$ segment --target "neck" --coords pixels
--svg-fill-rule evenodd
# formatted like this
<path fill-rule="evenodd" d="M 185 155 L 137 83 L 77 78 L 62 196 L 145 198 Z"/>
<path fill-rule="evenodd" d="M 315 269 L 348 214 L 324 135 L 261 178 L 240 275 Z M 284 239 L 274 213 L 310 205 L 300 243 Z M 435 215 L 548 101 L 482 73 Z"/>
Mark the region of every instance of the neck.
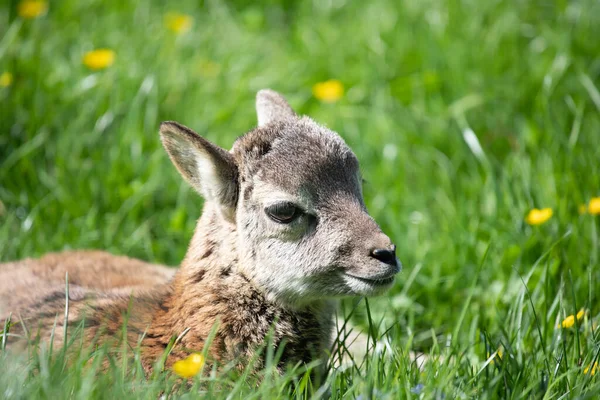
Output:
<path fill-rule="evenodd" d="M 315 355 L 322 356 L 330 343 L 334 307 L 332 303 L 322 302 L 307 305 L 301 308 L 292 308 L 269 299 L 266 293 L 245 276 L 237 254 L 237 238 L 235 225 L 225 222 L 212 205 L 207 204 L 180 269 L 173 280 L 170 291 L 154 319 L 146 345 L 160 348 L 172 338 L 187 332 L 176 349 L 171 354 L 174 359 L 185 357 L 187 351 L 201 351 L 214 325 L 218 326 L 217 334 L 211 346 L 211 353 L 217 361 L 227 361 L 236 357 L 251 358 L 256 348 L 265 344 L 265 336 L 272 330 L 274 345 L 285 339 L 287 343 L 282 361 L 310 361 L 316 359 Z"/>
<path fill-rule="evenodd" d="M 236 229 L 235 225 L 224 220 L 220 214 L 211 203 L 206 203 L 203 214 L 198 222 L 196 229 L 181 266 L 180 270 L 175 279 L 175 283 L 183 293 L 195 290 L 190 290 L 208 274 L 207 278 L 212 278 L 216 274 L 230 274 L 236 271 L 239 262 L 237 248 Z"/>

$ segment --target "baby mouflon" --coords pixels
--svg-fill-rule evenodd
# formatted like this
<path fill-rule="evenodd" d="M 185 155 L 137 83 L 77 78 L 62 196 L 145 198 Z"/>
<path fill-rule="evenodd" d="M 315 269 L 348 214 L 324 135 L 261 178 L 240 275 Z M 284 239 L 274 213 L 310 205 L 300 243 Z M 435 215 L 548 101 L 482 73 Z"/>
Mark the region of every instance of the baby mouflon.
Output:
<path fill-rule="evenodd" d="M 117 338 L 124 332 L 122 325 L 127 318 L 127 340 L 135 348 L 140 340 L 143 366 L 149 371 L 175 337 L 179 339 L 165 361 L 166 367 L 194 352 L 201 351 L 214 325 L 218 328 L 209 350 L 210 359 L 220 364 L 236 360 L 241 365 L 252 357 L 270 334 L 275 346 L 283 345 L 281 364 L 307 362 L 326 357 L 331 343 L 336 300 L 345 296 L 362 296 L 380 293 L 391 286 L 400 267 L 391 241 L 368 214 L 363 200 L 359 164 L 355 155 L 338 134 L 319 125 L 309 118 L 297 116 L 282 96 L 272 90 L 260 90 L 255 101 L 259 126 L 236 140 L 230 152 L 218 147 L 184 126 L 174 122 L 163 122 L 159 128 L 162 142 L 173 163 L 188 183 L 205 198 L 204 209 L 184 259 L 178 271 L 99 251 L 79 251 L 49 254 L 39 259 L 29 259 L 0 265 L 0 326 L 11 314 L 12 326 L 8 340 L 9 346 L 35 339 L 49 341 L 56 320 L 53 336 L 57 346 L 62 343 L 65 307 L 65 272 L 69 277 L 68 326 L 77 327 L 85 320 L 84 338 L 90 342 Z"/>

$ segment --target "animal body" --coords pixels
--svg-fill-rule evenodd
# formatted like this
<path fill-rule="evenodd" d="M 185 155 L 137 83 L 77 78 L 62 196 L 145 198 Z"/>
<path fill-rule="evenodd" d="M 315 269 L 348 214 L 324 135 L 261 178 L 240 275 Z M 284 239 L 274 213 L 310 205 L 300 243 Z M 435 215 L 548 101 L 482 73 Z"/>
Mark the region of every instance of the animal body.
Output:
<path fill-rule="evenodd" d="M 162 142 L 173 163 L 188 183 L 205 198 L 204 209 L 180 269 L 176 270 L 98 251 L 80 251 L 49 254 L 39 259 L 28 259 L 0 265 L 0 323 L 10 315 L 14 324 L 8 339 L 9 347 L 35 336 L 44 341 L 50 340 L 53 324 L 57 324 L 53 337 L 57 344 L 62 343 L 65 306 L 65 273 L 69 276 L 68 324 L 74 326 L 85 320 L 84 339 L 102 342 L 121 335 L 123 323 L 127 320 L 126 340 L 135 348 L 140 341 L 143 366 L 149 370 L 173 340 L 180 337 L 166 359 L 166 368 L 193 352 L 202 351 L 213 326 L 218 326 L 209 350 L 212 361 L 222 363 L 252 359 L 270 331 L 274 346 L 284 345 L 281 364 L 304 362 L 326 357 L 331 341 L 336 301 L 341 297 L 379 294 L 391 286 L 400 267 L 391 241 L 368 214 L 362 196 L 362 184 L 357 158 L 338 134 L 319 125 L 309 118 L 297 116 L 282 96 L 270 90 L 262 90 L 257 95 L 258 127 L 237 139 L 228 152 L 176 122 L 164 122 L 160 128 Z"/>

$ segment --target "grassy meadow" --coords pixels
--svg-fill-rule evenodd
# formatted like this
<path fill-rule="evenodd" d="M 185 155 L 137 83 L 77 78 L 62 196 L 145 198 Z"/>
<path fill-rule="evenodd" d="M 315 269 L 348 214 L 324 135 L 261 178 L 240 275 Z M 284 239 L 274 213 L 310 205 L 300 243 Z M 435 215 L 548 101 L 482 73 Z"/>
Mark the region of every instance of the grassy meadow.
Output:
<path fill-rule="evenodd" d="M 345 301 L 344 308 L 354 323 L 369 330 L 375 343 L 364 359 L 330 371 L 325 388 L 314 387 L 304 375 L 274 376 L 267 370 L 260 384 L 243 375 L 205 372 L 185 386 L 169 370 L 145 378 L 138 364 L 118 362 L 102 373 L 88 350 L 78 348 L 75 363 L 43 349 L 20 356 L 0 354 L 0 397 L 7 399 L 42 398 L 195 398 L 201 393 L 210 398 L 311 398 L 323 395 L 348 399 L 563 398 L 591 399 L 600 397 L 600 332 L 600 203 L 600 131 L 600 3 L 594 0 L 494 1 L 459 0 L 287 1 L 204 1 L 60 0 L 27 5 L 11 0 L 0 3 L 0 262 L 66 249 L 95 248 L 171 265 L 181 262 L 203 202 L 181 179 L 159 143 L 158 126 L 162 120 L 177 120 L 227 149 L 237 137 L 255 126 L 254 95 L 265 86 L 284 93 L 294 108 L 339 132 L 360 159 L 369 211 L 395 243 L 404 268 L 392 290 L 384 297 Z M 408 358 L 410 352 L 426 353 L 427 361 L 421 369 Z M 531 209 L 550 209 L 529 217 Z M 329 89 L 314 84 L 329 81 Z"/>

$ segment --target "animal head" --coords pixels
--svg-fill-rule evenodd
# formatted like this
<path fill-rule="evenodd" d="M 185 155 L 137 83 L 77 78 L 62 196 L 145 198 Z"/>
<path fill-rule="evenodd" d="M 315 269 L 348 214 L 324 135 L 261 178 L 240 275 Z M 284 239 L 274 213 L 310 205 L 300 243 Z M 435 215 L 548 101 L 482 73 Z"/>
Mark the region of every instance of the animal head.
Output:
<path fill-rule="evenodd" d="M 218 211 L 220 223 L 230 225 L 237 236 L 237 250 L 240 263 L 238 269 L 271 297 L 288 304 L 301 304 L 329 297 L 377 294 L 390 287 L 400 267 L 393 244 L 367 212 L 362 195 L 362 181 L 357 158 L 338 134 L 316 123 L 309 118 L 297 116 L 283 97 L 272 90 L 260 90 L 256 99 L 258 127 L 237 139 L 230 152 L 218 147 L 187 128 L 174 122 L 163 122 L 160 129 L 163 144 L 175 166 L 187 181 Z"/>

